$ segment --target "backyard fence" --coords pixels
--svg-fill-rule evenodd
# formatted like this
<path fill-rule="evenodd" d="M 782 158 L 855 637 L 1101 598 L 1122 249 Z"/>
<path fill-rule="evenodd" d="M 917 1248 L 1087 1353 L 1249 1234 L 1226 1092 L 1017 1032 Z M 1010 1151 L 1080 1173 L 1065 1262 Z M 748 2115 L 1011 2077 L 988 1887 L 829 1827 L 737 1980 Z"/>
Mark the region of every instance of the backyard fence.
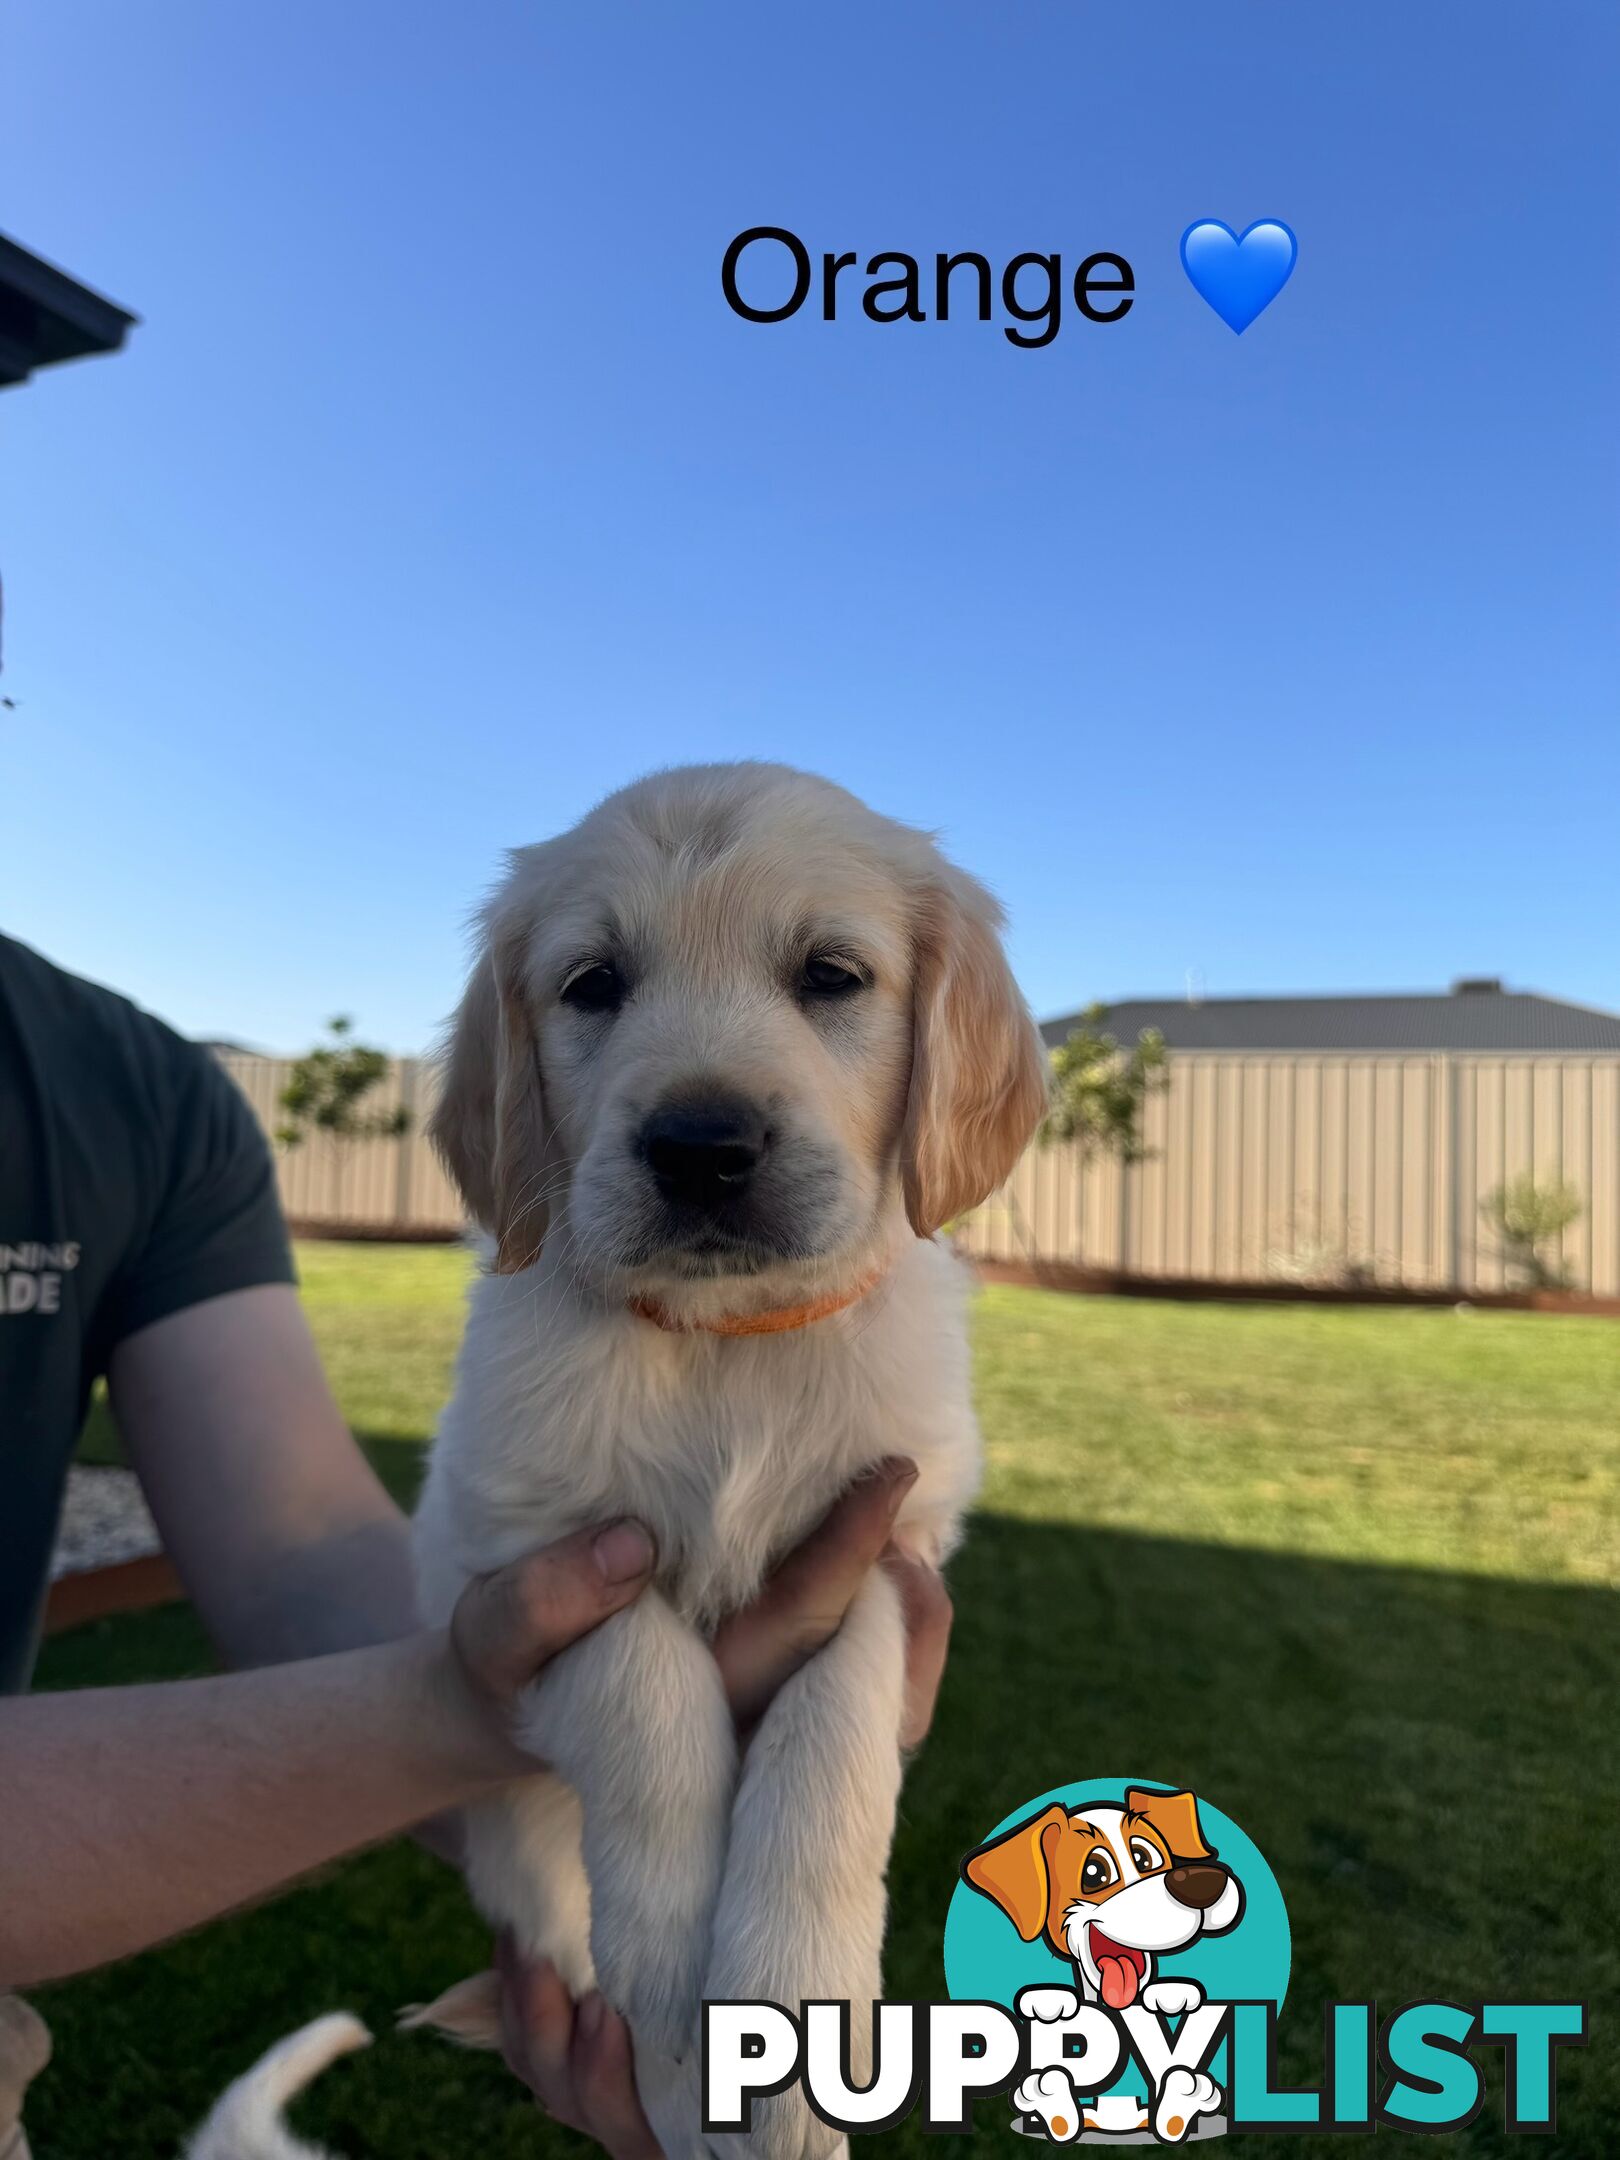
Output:
<path fill-rule="evenodd" d="M 358 1230 L 406 1234 L 457 1233 L 465 1224 L 464 1208 L 425 1135 L 426 1118 L 436 1097 L 436 1068 L 430 1059 L 391 1060 L 384 1080 L 365 1098 L 365 1111 L 405 1108 L 410 1120 L 404 1133 L 333 1144 L 316 1133 L 293 1148 L 275 1144 L 278 1178 L 284 1212 L 297 1223 L 344 1224 Z M 294 1071 L 293 1061 L 226 1053 L 219 1060 L 244 1093 L 260 1122 L 271 1136 L 284 1118 L 279 1099 Z"/>
<path fill-rule="evenodd" d="M 1496 1290 L 1517 1285 L 1482 1206 L 1493 1189 L 1522 1173 L 1573 1183 L 1583 1206 L 1578 1221 L 1544 1248 L 1576 1288 L 1605 1296 L 1620 1294 L 1620 1057 L 1216 1055 L 1171 1052 L 1167 1087 L 1148 1101 L 1143 1134 L 1147 1158 L 1128 1167 L 1111 1158 L 1086 1164 L 1072 1145 L 1030 1149 L 1001 1193 L 967 1221 L 959 1243 L 974 1256 L 1021 1262 L 1047 1261 L 1154 1276 Z"/>
<path fill-rule="evenodd" d="M 1072 1145 L 1030 1149 L 1002 1191 L 961 1226 L 959 1243 L 970 1255 L 1006 1261 L 1064 1263 L 1152 1276 L 1494 1290 L 1513 1287 L 1513 1272 L 1481 1207 L 1493 1189 L 1523 1172 L 1574 1185 L 1582 1214 L 1546 1251 L 1577 1289 L 1620 1296 L 1620 1057 L 1239 1056 L 1171 1052 L 1167 1087 L 1147 1103 L 1143 1162 L 1083 1161 Z M 396 1060 L 367 1107 L 410 1111 L 406 1133 L 332 1147 L 317 1137 L 276 1153 L 282 1201 L 289 1218 L 401 1235 L 456 1232 L 465 1222 L 460 1200 L 424 1136 L 436 1082 L 431 1060 Z M 221 1060 L 272 1134 L 291 1061 L 228 1055 Z"/>

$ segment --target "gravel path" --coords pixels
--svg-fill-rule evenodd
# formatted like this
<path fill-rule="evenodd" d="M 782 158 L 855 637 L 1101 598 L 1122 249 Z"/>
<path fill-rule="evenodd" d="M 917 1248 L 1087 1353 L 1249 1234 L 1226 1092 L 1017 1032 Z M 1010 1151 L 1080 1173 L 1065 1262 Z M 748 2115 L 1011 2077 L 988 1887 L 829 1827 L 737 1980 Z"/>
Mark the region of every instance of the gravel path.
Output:
<path fill-rule="evenodd" d="M 51 1580 L 138 1558 L 160 1551 L 160 1539 L 133 1472 L 123 1468 L 74 1465 L 70 1470 L 56 1545 L 51 1562 Z"/>

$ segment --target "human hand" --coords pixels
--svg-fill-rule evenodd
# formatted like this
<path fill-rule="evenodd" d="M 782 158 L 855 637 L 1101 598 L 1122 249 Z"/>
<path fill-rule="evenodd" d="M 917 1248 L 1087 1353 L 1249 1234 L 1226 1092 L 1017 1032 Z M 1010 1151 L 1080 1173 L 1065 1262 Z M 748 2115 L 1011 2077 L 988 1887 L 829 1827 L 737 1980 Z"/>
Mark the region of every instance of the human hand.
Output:
<path fill-rule="evenodd" d="M 907 1630 L 906 1704 L 901 1743 L 914 1748 L 928 1731 L 943 1672 L 953 1615 L 949 1595 L 937 1570 L 900 1552 L 890 1541 L 896 1516 L 918 1473 L 906 1458 L 890 1458 L 851 1487 L 810 1535 L 785 1557 L 750 1604 L 722 1622 L 713 1647 L 740 1728 L 755 1723 L 779 1687 L 834 1635 L 872 1564 L 883 1564 L 900 1592 Z"/>
<path fill-rule="evenodd" d="M 500 1937 L 495 1957 L 501 1982 L 502 2053 L 509 2068 L 531 2090 L 546 2116 L 595 2140 L 613 2160 L 663 2160 L 662 2151 L 644 2115 L 636 2089 L 629 2031 L 624 2020 L 594 1988 L 577 2005 L 549 1959 L 531 1963 L 516 1953 L 509 1936 Z"/>
<path fill-rule="evenodd" d="M 850 1487 L 808 1537 L 782 1561 L 750 1604 L 723 1622 L 712 1645 L 740 1728 L 754 1724 L 778 1688 L 835 1633 L 872 1564 L 883 1564 L 897 1584 L 906 1617 L 908 1651 L 903 1746 L 915 1747 L 927 1732 L 944 1667 L 953 1612 L 940 1575 L 890 1544 L 894 1521 L 917 1473 L 908 1459 L 892 1458 Z M 641 1524 L 627 1518 L 599 1529 L 579 1532 L 468 1585 L 453 1613 L 449 1634 L 453 1679 L 472 1714 L 473 1733 L 492 1777 L 513 1776 L 534 1765 L 510 1737 L 510 1715 L 518 1696 L 552 1657 L 638 1596 L 651 1578 L 655 1557 L 651 1538 Z"/>
<path fill-rule="evenodd" d="M 629 1518 L 569 1536 L 467 1585 L 451 1616 L 446 1659 L 450 1691 L 465 1714 L 471 1746 L 492 1778 L 508 1778 L 534 1768 L 534 1759 L 519 1749 L 511 1731 L 511 1716 L 518 1697 L 550 1659 L 638 1597 L 651 1578 L 656 1554 L 645 1527 Z"/>

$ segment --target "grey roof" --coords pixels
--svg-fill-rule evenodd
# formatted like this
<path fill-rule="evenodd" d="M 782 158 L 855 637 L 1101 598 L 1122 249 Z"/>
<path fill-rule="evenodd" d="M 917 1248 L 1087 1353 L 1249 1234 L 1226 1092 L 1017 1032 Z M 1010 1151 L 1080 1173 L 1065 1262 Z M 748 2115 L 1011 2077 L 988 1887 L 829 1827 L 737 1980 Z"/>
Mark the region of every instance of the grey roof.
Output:
<path fill-rule="evenodd" d="M 22 382 L 39 366 L 118 349 L 136 317 L 8 238 L 0 234 L 0 386 Z"/>
<path fill-rule="evenodd" d="M 1147 1029 L 1157 1029 L 1173 1051 L 1378 1053 L 1427 1051 L 1563 1053 L 1620 1052 L 1620 1015 L 1527 992 L 1510 992 L 1494 986 L 1458 988 L 1451 993 L 1374 995 L 1130 1000 L 1105 1007 L 1103 1025 L 1121 1044 L 1130 1045 Z M 1042 1035 L 1049 1046 L 1061 1045 L 1081 1015 L 1068 1014 L 1042 1024 Z"/>

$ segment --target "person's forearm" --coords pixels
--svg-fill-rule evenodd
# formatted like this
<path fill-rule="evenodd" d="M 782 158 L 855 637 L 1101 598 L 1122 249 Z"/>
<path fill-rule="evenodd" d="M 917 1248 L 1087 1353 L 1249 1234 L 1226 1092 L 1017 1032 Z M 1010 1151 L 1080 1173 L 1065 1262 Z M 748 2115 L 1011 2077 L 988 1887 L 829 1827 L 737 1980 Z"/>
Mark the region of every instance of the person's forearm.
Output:
<path fill-rule="evenodd" d="M 511 1772 L 457 1685 L 442 1637 L 419 1634 L 392 1644 L 249 1673 L 160 1686 L 73 1692 L 0 1702 L 0 1991 L 53 1979 L 133 1952 L 274 1890 L 314 1867 L 392 1834 L 497 1784 Z"/>

